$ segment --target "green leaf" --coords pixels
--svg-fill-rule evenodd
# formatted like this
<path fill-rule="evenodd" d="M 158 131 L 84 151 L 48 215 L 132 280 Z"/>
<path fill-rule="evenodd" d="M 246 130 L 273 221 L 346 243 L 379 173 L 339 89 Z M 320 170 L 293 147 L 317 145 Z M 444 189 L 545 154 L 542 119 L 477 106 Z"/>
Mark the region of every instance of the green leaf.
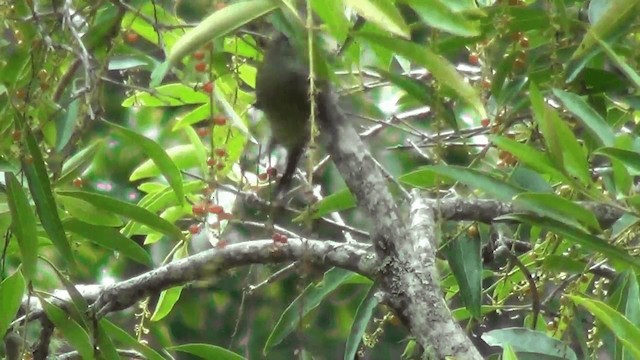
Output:
<path fill-rule="evenodd" d="M 637 269 L 640 269 L 640 261 L 623 250 L 609 243 L 605 240 L 599 237 L 590 234 L 582 230 L 550 218 L 526 214 L 521 214 L 517 215 L 511 215 L 499 217 L 495 220 L 513 220 L 523 222 L 543 228 L 545 228 L 555 233 L 564 237 L 572 242 L 608 257 L 612 260 L 617 260 L 627 264 Z"/>
<path fill-rule="evenodd" d="M 511 346 L 516 353 L 526 353 L 539 358 L 552 359 L 577 360 L 577 356 L 569 346 L 561 341 L 553 338 L 542 332 L 521 328 L 508 328 L 504 329 L 492 330 L 483 334 L 481 337 L 488 345 L 493 346 L 505 347 L 507 345 Z"/>
<path fill-rule="evenodd" d="M 452 34 L 465 37 L 471 37 L 480 35 L 479 22 L 467 18 L 462 14 L 454 11 L 449 7 L 449 3 L 438 0 L 406 0 L 406 3 L 412 7 L 425 23 L 434 28 L 439 29 Z"/>
<path fill-rule="evenodd" d="M 27 197 L 20 183 L 12 172 L 6 172 L 5 177 L 8 191 L 7 195 L 8 205 L 11 213 L 12 227 L 19 246 L 22 262 L 22 271 L 28 282 L 31 282 L 37 272 L 36 268 L 38 255 L 37 230 L 36 219 Z"/>
<path fill-rule="evenodd" d="M 397 54 L 426 67 L 440 84 L 440 85 L 448 88 L 459 96 L 466 102 L 473 107 L 481 118 L 486 118 L 486 111 L 477 90 L 472 86 L 461 76 L 453 65 L 443 57 L 422 46 L 406 40 L 370 33 L 364 33 L 362 32 L 355 35 L 394 52 Z"/>
<path fill-rule="evenodd" d="M 312 284 L 307 287 L 285 310 L 276 324 L 268 338 L 263 349 L 264 354 L 284 340 L 298 325 L 305 315 L 318 306 L 324 299 L 328 295 L 355 274 L 346 270 L 336 268 L 332 268 L 326 272 L 322 281 L 316 285 Z"/>
<path fill-rule="evenodd" d="M 384 70 L 384 69 L 375 67 L 371 69 L 379 74 L 384 79 L 389 81 L 404 91 L 409 95 L 424 104 L 430 104 L 433 102 L 433 98 L 424 83 L 411 77 Z"/>
<path fill-rule="evenodd" d="M 560 99 L 567 110 L 568 110 L 579 118 L 593 136 L 600 140 L 602 146 L 613 146 L 615 138 L 614 132 L 606 121 L 595 110 L 591 108 L 585 100 L 578 95 L 558 89 L 553 89 L 554 95 Z"/>
<path fill-rule="evenodd" d="M 503 347 L 502 360 L 518 360 L 517 356 L 511 345 L 507 344 Z"/>
<path fill-rule="evenodd" d="M 543 136 L 551 159 L 555 165 L 556 169 L 564 170 L 564 158 L 562 154 L 562 149 L 558 135 L 553 128 L 552 119 L 545 103 L 543 95 L 539 91 L 535 83 L 532 82 L 529 89 L 530 99 L 534 116 Z"/>
<path fill-rule="evenodd" d="M 31 162 L 22 161 L 23 168 L 28 181 L 29 188 L 39 217 L 43 227 L 49 236 L 54 245 L 68 265 L 75 266 L 75 262 L 72 250 L 63 228 L 58 212 L 57 206 L 51 190 L 49 177 L 44 162 L 42 155 L 33 134 L 29 128 L 27 128 L 24 134 L 27 146 L 32 159 Z"/>
<path fill-rule="evenodd" d="M 69 342 L 75 350 L 79 352 L 83 359 L 93 359 L 93 348 L 91 340 L 88 333 L 73 319 L 68 316 L 62 309 L 50 303 L 45 299 L 40 297 L 40 301 L 47 316 L 55 326 L 55 328 L 61 331 L 64 336 Z"/>
<path fill-rule="evenodd" d="M 561 119 L 555 109 L 547 106 L 545 110 L 545 116 L 546 120 L 556 134 L 558 140 L 561 147 L 559 156 L 562 157 L 563 170 L 579 179 L 583 184 L 588 185 L 592 183 L 591 179 L 590 168 L 586 158 L 585 153 L 582 147 L 575 136 L 574 132 L 569 127 L 566 122 Z"/>
<path fill-rule="evenodd" d="M 345 17 L 343 1 L 341 0 L 311 0 L 311 5 L 314 11 L 327 26 L 327 29 L 330 34 L 335 37 L 338 42 L 341 43 L 346 39 L 349 31 L 350 24 L 347 18 Z"/>
<path fill-rule="evenodd" d="M 207 344 L 184 344 L 182 345 L 168 347 L 167 350 L 173 350 L 188 353 L 199 357 L 205 359 L 228 360 L 244 360 L 244 357 L 229 350 L 218 346 Z"/>
<path fill-rule="evenodd" d="M 398 181 L 404 184 L 415 187 L 425 189 L 430 189 L 440 184 L 453 184 L 455 181 L 451 178 L 444 176 L 442 176 L 430 168 L 423 168 L 418 169 L 402 175 L 398 177 Z"/>
<path fill-rule="evenodd" d="M 59 184 L 64 184 L 70 182 L 75 178 L 81 175 L 84 170 L 89 166 L 104 143 L 103 141 L 97 141 L 86 147 L 76 153 L 69 159 L 63 165 L 60 178 L 54 183 Z"/>
<path fill-rule="evenodd" d="M 611 4 L 606 11 L 589 30 L 572 56 L 572 60 L 587 54 L 596 43 L 597 39 L 606 39 L 615 32 L 623 27 L 629 19 L 637 14 L 637 6 L 640 2 L 637 0 L 611 0 Z"/>
<path fill-rule="evenodd" d="M 133 95 L 123 101 L 122 106 L 125 107 L 139 106 L 152 107 L 166 107 L 199 104 L 207 103 L 209 100 L 209 95 L 205 93 L 198 91 L 193 87 L 180 83 L 161 85 L 150 92 L 146 91 L 138 91 Z"/>
<path fill-rule="evenodd" d="M 161 146 L 154 141 L 146 137 L 128 129 L 112 123 L 106 122 L 108 124 L 120 134 L 129 140 L 131 144 L 139 146 L 144 152 L 157 166 L 173 189 L 180 205 L 184 202 L 184 195 L 183 182 L 180 170 Z"/>
<path fill-rule="evenodd" d="M 174 131 L 201 121 L 209 117 L 211 110 L 209 104 L 204 104 L 184 114 L 177 117 L 177 120 L 172 129 Z"/>
<path fill-rule="evenodd" d="M 391 1 L 385 0 L 344 0 L 345 4 L 346 5 L 352 8 L 361 16 L 382 29 L 406 39 L 410 39 L 410 30 L 398 10 Z"/>
<path fill-rule="evenodd" d="M 630 195 L 633 184 L 633 179 L 625 163 L 611 156 L 611 165 L 613 173 L 613 179 L 615 186 L 615 193 L 618 197 Z M 623 134 L 616 137 L 615 145 L 617 149 L 632 149 L 634 140 L 630 134 Z M 639 167 L 640 163 L 638 163 Z"/>
<path fill-rule="evenodd" d="M 481 319 L 482 291 L 482 274 L 481 243 L 480 239 L 463 235 L 449 242 L 445 248 L 446 256 L 452 272 L 456 279 L 460 290 L 461 298 L 466 307 L 475 319 Z"/>
<path fill-rule="evenodd" d="M 500 180 L 485 172 L 459 166 L 452 166 L 436 165 L 427 167 L 427 168 L 439 174 L 456 180 L 474 189 L 479 189 L 496 198 L 497 200 L 510 202 L 515 196 L 523 192 L 524 190 Z"/>
<path fill-rule="evenodd" d="M 541 215 L 555 219 L 577 227 L 585 226 L 590 229 L 599 232 L 601 231 L 598 220 L 592 212 L 576 203 L 551 193 L 524 193 L 514 197 L 514 204 Z"/>
<path fill-rule="evenodd" d="M 604 147 L 596 150 L 594 153 L 604 155 L 610 158 L 615 159 L 621 162 L 627 169 L 631 175 L 635 176 L 640 175 L 640 155 L 638 152 L 612 147 Z"/>
<path fill-rule="evenodd" d="M 60 195 L 77 198 L 87 202 L 101 209 L 115 213 L 148 226 L 149 227 L 162 233 L 177 239 L 182 238 L 182 233 L 176 226 L 163 219 L 157 215 L 143 208 L 126 202 L 102 195 L 93 193 L 78 191 L 58 191 Z"/>
<path fill-rule="evenodd" d="M 179 299 L 182 291 L 183 286 L 176 286 L 161 292 L 159 299 L 153 314 L 151 317 L 151 321 L 157 321 L 162 320 L 165 316 L 169 314 L 172 309 Z"/>
<path fill-rule="evenodd" d="M 122 344 L 123 347 L 133 348 L 143 354 L 147 359 L 154 360 L 166 360 L 160 354 L 135 338 L 128 334 L 129 333 L 104 318 L 100 320 L 100 324 L 105 333 L 111 338 Z"/>
<path fill-rule="evenodd" d="M 141 264 L 151 267 L 153 264 L 150 254 L 143 248 L 134 241 L 122 235 L 119 231 L 114 228 L 94 225 L 83 222 L 77 219 L 68 219 L 63 224 L 67 230 L 83 237 L 101 247 L 118 252 L 127 257 Z"/>
<path fill-rule="evenodd" d="M 610 306 L 617 311 L 622 314 L 636 327 L 640 326 L 640 300 L 637 277 L 633 271 L 629 270 L 618 274 L 608 289 L 609 296 L 606 302 Z M 624 344 L 619 341 L 611 329 L 606 328 L 602 328 L 602 338 L 604 342 L 604 346 L 608 349 L 613 359 L 632 359 L 634 358 L 630 352 L 624 348 Z"/>
<path fill-rule="evenodd" d="M 277 8 L 278 3 L 270 0 L 255 0 L 229 4 L 220 10 L 216 11 L 203 20 L 194 28 L 189 31 L 182 37 L 177 42 L 170 52 L 167 58 L 165 72 L 171 66 L 175 65 L 184 57 L 201 47 L 206 43 L 217 38 L 228 34 L 242 26 L 268 13 Z M 161 71 L 155 71 L 152 75 L 152 86 L 157 86 L 163 78 L 165 73 Z"/>
<path fill-rule="evenodd" d="M 581 274 L 585 272 L 586 264 L 580 261 L 566 256 L 551 254 L 544 256 L 543 264 L 543 268 L 554 273 L 565 272 L 571 274 Z"/>
<path fill-rule="evenodd" d="M 359 305 L 356 311 L 349 335 L 347 339 L 344 357 L 345 360 L 349 360 L 356 359 L 360 343 L 375 309 L 379 303 L 379 299 L 375 295 L 378 290 L 378 287 L 372 285 L 367 293 Z"/>
<path fill-rule="evenodd" d="M 535 84 L 531 82 L 530 89 L 530 98 L 535 118 L 545 139 L 546 144 L 551 156 L 551 159 L 557 169 L 561 171 L 566 175 L 572 175 L 578 178 L 585 185 L 591 184 L 591 177 L 589 171 L 589 166 L 584 152 L 573 132 L 559 116 L 554 109 L 546 105 L 543 96 L 538 90 Z M 572 181 L 565 176 L 564 181 L 571 183 Z"/>
<path fill-rule="evenodd" d="M 10 324 L 14 321 L 20 307 L 25 289 L 25 280 L 20 271 L 16 271 L 5 279 L 0 284 L 0 334 L 5 334 L 9 328 Z"/>
<path fill-rule="evenodd" d="M 549 158 L 546 153 L 539 151 L 533 147 L 502 136 L 492 136 L 491 141 L 501 149 L 510 153 L 520 161 L 539 173 L 549 175 L 556 179 L 566 179 L 566 176 L 556 168 Z"/>
<path fill-rule="evenodd" d="M 170 157 L 180 170 L 186 170 L 198 166 L 199 162 L 198 149 L 192 145 L 180 145 L 167 149 L 166 153 Z M 133 171 L 129 179 L 131 181 L 133 181 L 141 179 L 160 175 L 161 173 L 157 165 L 151 160 L 147 160 Z"/>
<path fill-rule="evenodd" d="M 640 329 L 629 321 L 624 315 L 618 312 L 602 301 L 585 298 L 573 295 L 567 296 L 578 305 L 582 306 L 608 327 L 622 344 L 624 345 L 625 349 L 632 353 L 634 358 L 640 358 L 640 345 L 636 339 L 640 339 Z"/>
<path fill-rule="evenodd" d="M 118 354 L 117 349 L 114 344 L 110 337 L 107 335 L 102 323 L 102 320 L 100 320 L 97 327 L 96 331 L 97 343 L 101 354 L 103 359 L 119 359 L 120 357 Z"/>
<path fill-rule="evenodd" d="M 118 216 L 110 212 L 100 209 L 89 203 L 72 197 L 62 196 L 57 194 L 56 198 L 57 200 L 68 214 L 72 217 L 87 223 L 99 226 L 116 227 L 123 225 L 123 220 Z"/>
<path fill-rule="evenodd" d="M 356 203 L 356 200 L 352 193 L 347 189 L 342 189 L 326 197 L 320 201 L 313 205 L 312 211 L 313 219 L 317 219 L 329 214 L 333 212 L 337 212 L 355 207 Z"/>
<path fill-rule="evenodd" d="M 596 37 L 596 39 L 601 47 L 605 50 L 605 52 L 613 62 L 626 76 L 636 88 L 636 90 L 640 90 L 640 75 L 630 66 L 627 63 L 623 58 L 616 54 L 614 50 L 604 41 Z"/>
<path fill-rule="evenodd" d="M 88 303 L 75 286 L 66 276 L 61 273 L 59 269 L 49 262 L 49 263 L 62 283 L 69 295 L 72 301 L 73 307 L 67 307 L 65 311 L 74 319 L 78 319 L 82 321 L 81 326 L 85 329 L 92 327 L 92 323 L 89 319 L 87 311 L 89 307 Z"/>

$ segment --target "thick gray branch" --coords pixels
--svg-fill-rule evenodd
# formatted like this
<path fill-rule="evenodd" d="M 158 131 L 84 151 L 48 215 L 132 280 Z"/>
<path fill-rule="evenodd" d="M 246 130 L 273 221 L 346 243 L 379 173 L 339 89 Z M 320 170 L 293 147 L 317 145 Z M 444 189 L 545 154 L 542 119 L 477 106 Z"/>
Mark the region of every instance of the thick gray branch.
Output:
<path fill-rule="evenodd" d="M 318 94 L 318 105 L 320 133 L 327 149 L 350 190 L 355 195 L 359 205 L 374 222 L 373 243 L 377 253 L 383 259 L 377 278 L 382 289 L 388 293 L 390 304 L 421 346 L 433 349 L 438 358 L 482 359 L 464 332 L 458 327 L 448 327 L 453 321 L 450 313 L 446 315 L 441 312 L 444 301 L 436 281 L 437 277 L 434 266 L 435 254 L 428 241 L 435 237 L 435 226 L 427 226 L 429 232 L 421 235 L 410 232 L 406 219 L 402 217 L 386 185 L 385 180 L 358 135 L 341 112 L 332 94 L 328 91 Z M 451 342 L 442 337 L 451 336 L 451 332 L 458 332 Z M 440 303 L 437 313 L 431 313 L 431 307 Z M 439 333 L 435 330 L 444 328 L 451 330 L 446 333 Z M 440 325 L 432 322 L 442 322 L 444 316 L 449 318 Z"/>
<path fill-rule="evenodd" d="M 244 242 L 227 246 L 223 249 L 212 249 L 168 264 L 159 268 L 113 285 L 106 287 L 92 307 L 99 317 L 113 311 L 121 310 L 150 295 L 166 289 L 200 279 L 210 275 L 244 265 L 274 263 L 298 260 L 307 261 L 315 265 L 326 267 L 334 266 L 346 269 L 368 276 L 372 275 L 377 263 L 377 258 L 363 246 L 327 241 L 290 239 L 286 244 L 275 244 L 270 240 L 260 240 Z"/>
<path fill-rule="evenodd" d="M 423 200 L 438 210 L 438 214 L 442 219 L 455 221 L 457 220 L 478 221 L 486 223 L 492 222 L 495 218 L 512 213 L 525 211 L 516 205 L 495 200 L 479 199 L 452 198 L 448 199 L 434 199 L 422 194 Z M 580 202 L 579 204 L 592 212 L 598 220 L 602 228 L 608 228 L 624 214 L 622 210 L 609 205 L 590 202 Z"/>

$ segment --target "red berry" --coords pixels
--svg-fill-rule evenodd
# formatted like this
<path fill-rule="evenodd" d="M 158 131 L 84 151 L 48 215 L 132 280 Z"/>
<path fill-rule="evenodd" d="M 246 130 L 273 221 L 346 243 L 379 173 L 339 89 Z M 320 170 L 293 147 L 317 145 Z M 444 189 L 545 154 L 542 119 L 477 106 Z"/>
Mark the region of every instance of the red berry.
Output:
<path fill-rule="evenodd" d="M 130 31 L 126 33 L 125 38 L 126 42 L 131 43 L 136 43 L 139 39 L 139 35 L 136 33 L 132 31 Z"/>
<path fill-rule="evenodd" d="M 201 72 L 205 72 L 207 68 L 207 64 L 204 62 L 198 62 L 194 67 L 196 71 Z"/>
<path fill-rule="evenodd" d="M 196 129 L 197 134 L 201 137 L 204 137 L 208 135 L 209 133 L 209 128 L 205 127 L 200 127 Z"/>
<path fill-rule="evenodd" d="M 224 210 L 222 206 L 215 204 L 213 204 L 209 206 L 208 211 L 209 213 L 216 214 L 220 214 L 224 213 Z"/>
<path fill-rule="evenodd" d="M 206 82 L 202 87 L 203 91 L 207 92 L 208 93 L 212 93 L 214 88 L 214 84 L 210 81 L 208 82 Z"/>
<path fill-rule="evenodd" d="M 211 167 L 215 166 L 217 162 L 215 158 L 211 157 L 210 156 L 207 160 L 207 165 Z"/>
<path fill-rule="evenodd" d="M 468 60 L 470 64 L 474 65 L 478 65 L 479 63 L 479 54 L 474 52 L 470 54 Z"/>
<path fill-rule="evenodd" d="M 215 246 L 217 249 L 221 249 L 225 248 L 228 244 L 228 241 L 223 239 L 219 239 Z"/>
<path fill-rule="evenodd" d="M 205 206 L 203 203 L 200 203 L 192 205 L 192 213 L 195 215 L 203 215 L 205 212 Z"/>
<path fill-rule="evenodd" d="M 277 177 L 277 169 L 273 167 L 269 167 L 268 169 L 267 167 L 266 174 L 270 177 L 268 178 L 273 178 Z"/>
<path fill-rule="evenodd" d="M 11 134 L 12 140 L 15 142 L 17 142 L 21 140 L 21 135 L 22 137 L 21 131 L 16 129 Z"/>
<path fill-rule="evenodd" d="M 81 188 L 83 185 L 83 179 L 80 177 L 76 177 L 72 182 L 73 186 L 77 188 Z"/>
<path fill-rule="evenodd" d="M 485 79 L 483 79 L 482 82 L 482 88 L 486 90 L 489 90 L 491 87 L 491 82 L 489 80 Z"/>
<path fill-rule="evenodd" d="M 490 124 L 490 120 L 487 118 L 481 120 L 481 125 L 484 127 L 488 127 Z"/>
<path fill-rule="evenodd" d="M 193 235 L 198 234 L 200 232 L 200 228 L 199 224 L 195 224 L 195 223 L 190 225 L 188 231 Z"/>
<path fill-rule="evenodd" d="M 268 179 L 268 175 L 265 171 L 265 173 L 260 173 L 258 176 L 259 180 L 262 181 L 266 181 Z"/>
<path fill-rule="evenodd" d="M 282 234 L 276 232 L 272 235 L 272 239 L 275 243 L 279 243 L 280 241 L 280 237 L 281 239 Z"/>
<path fill-rule="evenodd" d="M 216 115 L 213 119 L 213 123 L 218 126 L 222 126 L 226 125 L 227 119 L 222 115 Z"/>
<path fill-rule="evenodd" d="M 214 150 L 215 155 L 217 155 L 219 157 L 223 157 L 227 155 L 227 154 L 226 150 L 222 148 L 219 148 Z"/>
<path fill-rule="evenodd" d="M 216 165 L 216 169 L 219 170 L 223 170 L 225 168 L 225 164 L 223 163 L 217 163 Z"/>
<path fill-rule="evenodd" d="M 288 241 L 288 237 L 286 235 L 282 234 L 280 237 L 280 243 L 287 243 Z"/>
<path fill-rule="evenodd" d="M 222 212 L 224 213 L 217 214 L 218 220 L 221 221 L 225 220 L 229 220 L 233 219 L 233 215 L 230 213 Z"/>
<path fill-rule="evenodd" d="M 203 60 L 205 56 L 205 53 L 202 51 L 195 51 L 192 56 L 197 60 Z"/>
<path fill-rule="evenodd" d="M 519 31 L 512 34 L 512 39 L 515 41 L 519 41 L 522 37 L 523 36 L 522 32 Z"/>

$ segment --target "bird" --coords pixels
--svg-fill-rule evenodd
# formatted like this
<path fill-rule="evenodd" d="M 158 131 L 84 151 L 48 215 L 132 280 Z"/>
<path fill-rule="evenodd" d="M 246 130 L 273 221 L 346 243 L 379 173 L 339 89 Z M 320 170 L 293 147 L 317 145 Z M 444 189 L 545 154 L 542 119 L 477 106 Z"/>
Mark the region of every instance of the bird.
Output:
<path fill-rule="evenodd" d="M 309 98 L 309 68 L 290 39 L 284 33 L 278 33 L 267 43 L 262 62 L 257 69 L 255 88 L 256 98 L 255 107 L 261 110 L 269 123 L 271 131 L 271 140 L 267 150 L 271 151 L 276 144 L 285 148 L 287 152 L 287 158 L 285 170 L 277 184 L 273 195 L 277 199 L 290 187 L 294 173 L 310 139 L 309 119 L 311 111 L 311 104 Z"/>

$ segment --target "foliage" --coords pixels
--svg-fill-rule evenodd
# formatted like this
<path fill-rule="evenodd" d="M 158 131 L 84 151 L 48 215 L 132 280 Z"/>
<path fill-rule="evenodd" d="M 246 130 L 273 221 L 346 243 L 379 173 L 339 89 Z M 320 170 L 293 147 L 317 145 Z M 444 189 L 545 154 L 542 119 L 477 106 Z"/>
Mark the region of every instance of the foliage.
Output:
<path fill-rule="evenodd" d="M 39 337 L 34 325 L 12 324 L 24 294 L 41 300 L 47 316 L 59 331 L 51 353 L 74 350 L 91 359 L 97 344 L 105 359 L 115 355 L 116 348 L 134 349 L 148 358 L 166 359 L 168 354 L 206 358 L 290 357 L 351 358 L 361 350 L 371 358 L 419 358 L 421 351 L 377 296 L 371 280 L 343 269 L 310 269 L 301 264 L 280 281 L 252 288 L 275 272 L 273 265 L 251 265 L 162 291 L 138 306 L 93 323 L 87 314 L 88 305 L 76 288 L 80 283 L 103 284 L 119 281 L 210 248 L 271 236 L 265 208 L 245 201 L 248 193 L 268 200 L 276 166 L 257 143 L 265 143 L 268 130 L 253 107 L 255 77 L 265 40 L 272 27 L 287 30 L 316 43 L 311 59 L 327 66 L 345 107 L 375 156 L 395 180 L 390 188 L 401 203 L 403 188 L 427 189 L 431 197 L 499 200 L 513 205 L 518 211 L 486 222 L 482 216 L 440 221 L 441 288 L 455 318 L 479 338 L 473 340 L 483 354 L 506 358 L 588 358 L 602 351 L 617 359 L 638 357 L 640 350 L 633 334 L 640 333 L 640 307 L 638 291 L 638 251 L 640 144 L 636 138 L 640 87 L 637 0 L 483 0 L 395 0 L 308 0 L 306 15 L 295 14 L 293 1 L 252 0 L 233 2 L 76 1 L 72 2 L 18 0 L 0 4 L 3 34 L 0 38 L 0 203 L 0 230 L 4 236 L 0 290 L 0 333 L 17 330 L 30 340 Z M 325 220 L 338 212 L 357 237 L 373 222 L 355 211 L 355 200 L 332 168 L 314 174 L 313 185 L 320 185 L 325 199 L 294 196 L 291 206 L 299 210 L 285 226 L 294 234 L 309 238 L 343 239 L 342 229 Z M 74 307 L 63 309 L 45 297 L 57 288 L 69 292 Z M 602 204 L 621 214 L 613 224 L 604 221 L 591 205 Z M 309 174 L 318 163 L 322 150 L 313 146 L 303 167 Z"/>

